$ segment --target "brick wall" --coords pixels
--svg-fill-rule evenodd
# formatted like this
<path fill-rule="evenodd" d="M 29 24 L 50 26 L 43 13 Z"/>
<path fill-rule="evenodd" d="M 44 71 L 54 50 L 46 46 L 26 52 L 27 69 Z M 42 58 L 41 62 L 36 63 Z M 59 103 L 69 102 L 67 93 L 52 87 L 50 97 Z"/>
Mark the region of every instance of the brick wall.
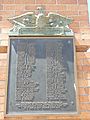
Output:
<path fill-rule="evenodd" d="M 90 120 L 90 53 L 86 53 L 85 50 L 90 47 L 90 27 L 88 21 L 88 15 L 87 0 L 0 0 L 0 120 L 3 120 L 4 118 L 8 120 L 34 120 L 48 120 L 46 119 L 54 120 L 58 119 L 59 120 Z M 5 101 L 5 87 L 7 79 L 7 53 L 8 41 L 9 37 L 8 34 L 8 30 L 13 26 L 8 22 L 7 18 L 22 14 L 23 13 L 30 11 L 34 11 L 36 12 L 37 7 L 41 5 L 45 7 L 47 13 L 53 11 L 51 12 L 56 12 L 63 15 L 73 18 L 73 22 L 70 26 L 73 30 L 75 34 L 75 36 L 77 52 L 76 56 L 77 60 L 77 78 L 79 91 L 79 105 L 80 113 L 79 115 L 71 116 L 54 115 L 52 116 L 39 116 L 41 115 L 33 116 L 22 116 L 4 117 L 4 113 L 5 109 L 4 108 L 5 104 L 4 99 Z"/>

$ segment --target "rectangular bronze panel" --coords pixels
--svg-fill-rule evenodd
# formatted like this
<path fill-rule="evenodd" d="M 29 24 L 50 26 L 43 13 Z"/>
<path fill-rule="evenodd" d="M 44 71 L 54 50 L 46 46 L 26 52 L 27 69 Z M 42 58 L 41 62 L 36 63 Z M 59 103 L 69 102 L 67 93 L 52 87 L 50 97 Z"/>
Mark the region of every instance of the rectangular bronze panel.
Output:
<path fill-rule="evenodd" d="M 74 55 L 75 57 L 74 49 L 73 38 L 31 38 L 27 37 L 29 38 L 11 38 L 10 41 L 9 63 L 8 83 L 7 102 L 7 108 L 6 113 L 9 114 L 31 114 L 36 113 L 40 114 L 44 113 L 46 114 L 50 113 L 51 114 L 55 113 L 53 114 L 61 113 L 59 114 L 66 113 L 76 113 L 77 111 L 75 82 Z"/>

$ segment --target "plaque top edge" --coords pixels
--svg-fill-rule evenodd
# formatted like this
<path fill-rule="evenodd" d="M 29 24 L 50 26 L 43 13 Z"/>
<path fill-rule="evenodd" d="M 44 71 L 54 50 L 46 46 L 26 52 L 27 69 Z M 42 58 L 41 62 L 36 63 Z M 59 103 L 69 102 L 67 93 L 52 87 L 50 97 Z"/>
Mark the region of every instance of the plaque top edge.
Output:
<path fill-rule="evenodd" d="M 61 35 L 28 35 L 24 34 L 26 35 L 9 35 L 10 39 L 12 37 L 18 37 L 22 38 L 23 36 L 23 38 L 27 37 L 28 38 L 30 37 L 35 38 L 33 37 L 37 38 L 39 37 L 40 38 L 57 38 L 55 37 L 60 38 L 74 38 L 74 35 L 67 35 L 69 36 Z"/>

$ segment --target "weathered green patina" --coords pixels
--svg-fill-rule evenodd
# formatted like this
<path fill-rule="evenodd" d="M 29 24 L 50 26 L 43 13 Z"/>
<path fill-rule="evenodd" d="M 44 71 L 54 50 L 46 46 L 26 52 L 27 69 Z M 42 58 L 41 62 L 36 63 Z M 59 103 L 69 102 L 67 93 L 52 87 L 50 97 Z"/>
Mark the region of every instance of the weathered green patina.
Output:
<path fill-rule="evenodd" d="M 72 23 L 72 19 L 70 18 L 68 18 L 59 14 L 50 12 L 50 14 L 49 12 L 47 16 L 46 17 L 45 13 L 41 7 L 39 7 L 39 12 L 37 16 L 34 12 L 29 12 L 12 18 L 7 19 L 14 25 L 12 29 L 10 29 L 9 34 L 9 35 L 13 36 L 14 35 L 57 35 L 72 36 L 73 34 L 72 28 L 71 30 L 68 25 Z"/>

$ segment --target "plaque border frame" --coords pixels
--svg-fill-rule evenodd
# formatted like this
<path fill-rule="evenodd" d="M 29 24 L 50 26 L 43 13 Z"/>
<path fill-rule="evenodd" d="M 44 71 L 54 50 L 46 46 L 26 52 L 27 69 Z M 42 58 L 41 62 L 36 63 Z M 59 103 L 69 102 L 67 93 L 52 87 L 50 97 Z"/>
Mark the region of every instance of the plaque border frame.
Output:
<path fill-rule="evenodd" d="M 19 117 L 24 116 L 28 117 L 29 116 L 44 116 L 42 115 L 47 116 L 53 115 L 54 116 L 60 115 L 60 116 L 64 115 L 62 116 L 67 116 L 72 115 L 70 116 L 75 116 L 80 114 L 79 103 L 79 95 L 78 86 L 77 71 L 76 56 L 76 50 L 75 41 L 75 37 L 73 36 L 64 36 L 62 35 L 63 36 L 59 35 L 50 36 L 52 35 L 47 36 L 39 35 L 41 36 L 36 35 L 38 36 L 28 35 L 24 36 L 26 35 L 21 35 L 17 36 L 18 35 L 14 36 L 9 36 L 8 48 L 7 53 L 7 64 L 8 62 L 7 71 L 7 76 L 5 90 L 5 98 L 4 113 L 4 117 L 16 117 L 14 116 Z M 74 75 L 75 79 L 74 79 L 76 87 L 75 93 L 76 97 L 76 112 L 71 112 L 67 113 L 69 112 L 57 113 L 21 113 L 11 114 L 7 114 L 7 100 L 8 96 L 7 98 L 8 92 L 8 84 L 9 78 L 8 80 L 9 74 L 9 62 L 10 58 L 9 60 L 10 56 L 10 43 L 11 39 L 9 38 L 28 38 L 26 39 L 34 38 L 32 39 L 39 38 L 48 38 L 46 39 L 51 38 L 61 38 L 63 39 L 68 38 L 72 38 L 73 42 L 74 57 Z"/>

